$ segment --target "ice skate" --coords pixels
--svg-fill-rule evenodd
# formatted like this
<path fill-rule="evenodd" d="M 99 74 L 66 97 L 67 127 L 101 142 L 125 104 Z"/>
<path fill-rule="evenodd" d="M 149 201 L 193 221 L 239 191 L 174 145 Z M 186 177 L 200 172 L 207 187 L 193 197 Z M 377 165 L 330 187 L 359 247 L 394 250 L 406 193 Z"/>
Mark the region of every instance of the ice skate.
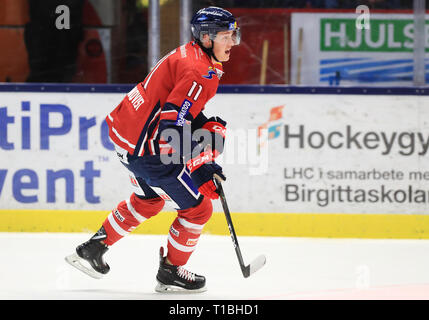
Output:
<path fill-rule="evenodd" d="M 207 289 L 205 285 L 206 281 L 204 276 L 198 275 L 188 271 L 181 266 L 170 265 L 165 262 L 164 251 L 163 247 L 161 247 L 160 252 L 160 264 L 158 272 L 156 278 L 158 283 L 155 289 L 155 291 L 162 293 L 180 292 L 181 293 L 197 293 L 206 291 Z"/>
<path fill-rule="evenodd" d="M 104 261 L 103 256 L 106 252 L 108 250 L 108 246 L 101 242 L 102 240 L 106 238 L 106 235 L 103 226 L 92 238 L 78 246 L 75 253 L 66 257 L 65 259 L 69 264 L 88 275 L 96 279 L 101 279 L 104 275 L 108 273 L 110 269 L 109 265 Z"/>

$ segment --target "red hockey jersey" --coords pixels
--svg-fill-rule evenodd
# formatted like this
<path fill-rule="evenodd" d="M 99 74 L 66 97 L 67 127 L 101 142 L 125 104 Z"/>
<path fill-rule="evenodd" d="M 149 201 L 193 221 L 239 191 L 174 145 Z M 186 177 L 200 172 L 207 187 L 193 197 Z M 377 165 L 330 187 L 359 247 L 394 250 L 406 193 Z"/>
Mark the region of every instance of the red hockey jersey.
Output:
<path fill-rule="evenodd" d="M 192 41 L 175 49 L 162 58 L 147 76 L 144 81 L 140 83 L 129 92 L 120 103 L 106 118 L 109 129 L 109 135 L 113 142 L 131 154 L 142 156 L 146 154 L 153 155 L 171 151 L 171 149 L 160 136 L 159 128 L 162 121 L 174 122 L 174 126 L 183 126 L 185 121 L 192 121 L 203 110 L 205 105 L 216 93 L 220 78 L 223 73 L 221 63 L 213 64 L 208 55 L 202 51 L 199 45 Z"/>

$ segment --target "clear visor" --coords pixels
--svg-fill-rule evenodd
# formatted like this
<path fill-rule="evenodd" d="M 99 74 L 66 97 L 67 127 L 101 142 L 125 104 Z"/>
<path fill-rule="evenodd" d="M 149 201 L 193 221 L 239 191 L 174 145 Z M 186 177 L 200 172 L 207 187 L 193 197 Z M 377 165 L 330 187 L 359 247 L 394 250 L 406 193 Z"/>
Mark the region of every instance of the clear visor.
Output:
<path fill-rule="evenodd" d="M 213 41 L 225 45 L 231 43 L 229 44 L 235 45 L 239 45 L 241 40 L 241 35 L 240 28 L 237 28 L 233 30 L 219 32 L 213 37 L 211 37 Z"/>

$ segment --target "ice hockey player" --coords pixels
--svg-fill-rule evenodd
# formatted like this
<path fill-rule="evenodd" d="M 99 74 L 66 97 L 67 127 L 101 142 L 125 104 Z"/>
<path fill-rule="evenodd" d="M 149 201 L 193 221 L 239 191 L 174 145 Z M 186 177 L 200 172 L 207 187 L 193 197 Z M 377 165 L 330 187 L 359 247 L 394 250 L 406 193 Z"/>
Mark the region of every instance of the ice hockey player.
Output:
<path fill-rule="evenodd" d="M 106 117 L 110 136 L 115 145 L 117 155 L 129 172 L 135 192 L 129 198 L 119 203 L 108 216 L 97 233 L 90 239 L 76 248 L 76 253 L 65 258 L 69 263 L 91 276 L 99 278 L 110 271 L 103 257 L 107 249 L 142 223 L 160 212 L 166 203 L 170 203 L 177 211 L 177 216 L 170 227 L 167 240 L 167 252 L 164 257 L 164 247 L 160 248 L 160 265 L 156 276 L 157 284 L 155 290 L 159 292 L 180 291 L 200 292 L 206 290 L 206 277 L 188 271 L 184 267 L 195 248 L 204 226 L 212 214 L 212 199 L 218 199 L 214 178 L 215 174 L 225 180 L 222 168 L 213 161 L 223 150 L 226 122 L 218 117 L 207 118 L 203 113 L 206 103 L 215 95 L 222 73 L 222 63 L 229 60 L 232 47 L 240 43 L 240 30 L 233 15 L 226 10 L 216 7 L 208 7 L 198 11 L 191 20 L 192 41 L 177 48 L 161 59 L 144 80 L 128 93 L 117 107 Z"/>

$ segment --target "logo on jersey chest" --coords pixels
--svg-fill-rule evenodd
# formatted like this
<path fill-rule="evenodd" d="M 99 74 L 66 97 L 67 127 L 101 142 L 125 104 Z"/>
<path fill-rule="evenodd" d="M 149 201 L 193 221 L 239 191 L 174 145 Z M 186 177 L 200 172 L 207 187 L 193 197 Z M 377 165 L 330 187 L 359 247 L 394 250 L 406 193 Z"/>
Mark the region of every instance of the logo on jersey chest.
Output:
<path fill-rule="evenodd" d="M 210 67 L 207 75 L 203 75 L 203 78 L 210 79 L 212 79 L 214 74 L 215 76 L 216 74 L 216 72 L 212 69 Z"/>
<path fill-rule="evenodd" d="M 223 74 L 223 71 L 216 69 L 211 68 L 213 67 L 209 67 L 207 76 L 206 74 L 201 77 L 208 79 L 213 79 L 213 76 L 216 75 L 218 77 L 219 81 Z"/>

